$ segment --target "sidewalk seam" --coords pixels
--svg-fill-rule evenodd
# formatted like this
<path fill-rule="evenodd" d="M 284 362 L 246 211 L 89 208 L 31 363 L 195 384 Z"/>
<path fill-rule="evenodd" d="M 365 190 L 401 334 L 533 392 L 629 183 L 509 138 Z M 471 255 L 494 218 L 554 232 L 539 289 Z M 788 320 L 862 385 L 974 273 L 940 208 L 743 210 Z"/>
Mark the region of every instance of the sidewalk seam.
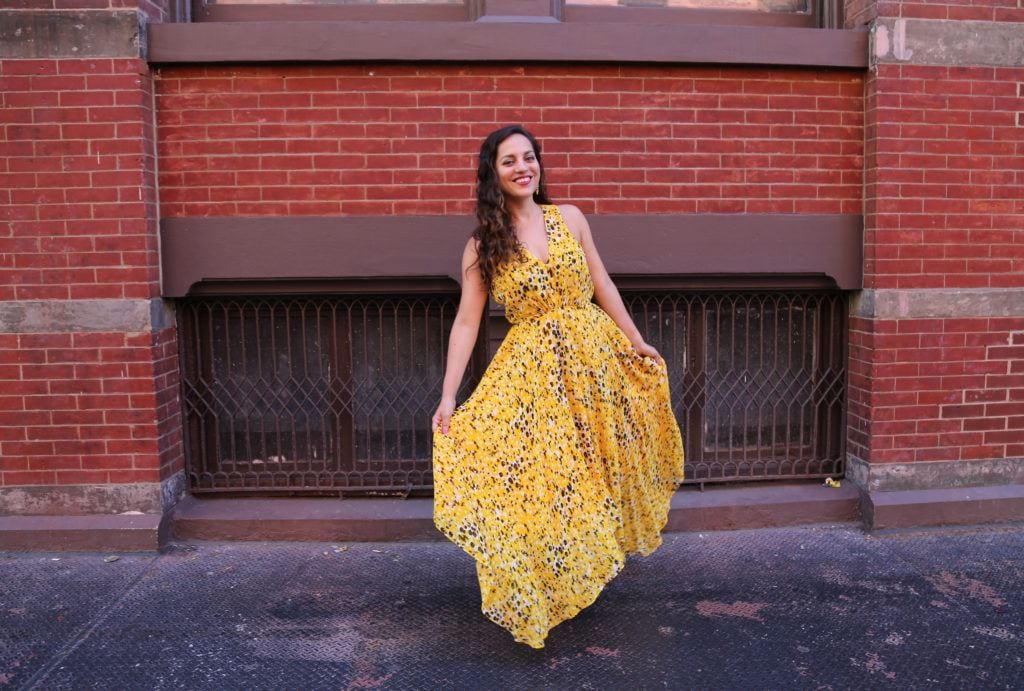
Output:
<path fill-rule="evenodd" d="M 39 684 L 83 643 L 87 640 L 96 629 L 105 622 L 117 607 L 133 592 L 144 577 L 151 572 L 157 561 L 162 555 L 158 554 L 152 558 L 144 569 L 128 583 L 121 594 L 112 602 L 100 611 L 91 621 L 87 621 L 74 632 L 67 643 L 55 652 L 51 661 L 42 667 L 26 680 L 23 689 L 32 690 L 40 688 Z"/>

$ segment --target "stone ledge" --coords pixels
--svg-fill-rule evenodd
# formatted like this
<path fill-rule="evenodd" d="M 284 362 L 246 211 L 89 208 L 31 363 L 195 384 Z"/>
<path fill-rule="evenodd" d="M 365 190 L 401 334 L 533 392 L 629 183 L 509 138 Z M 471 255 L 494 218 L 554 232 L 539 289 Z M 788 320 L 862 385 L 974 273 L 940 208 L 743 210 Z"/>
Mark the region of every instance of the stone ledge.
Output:
<path fill-rule="evenodd" d="M 1024 520 L 1024 484 L 944 489 L 867 492 L 863 494 L 861 507 L 866 527 L 870 530 L 894 528 L 1014 522 Z"/>
<path fill-rule="evenodd" d="M 142 54 L 144 24 L 140 24 L 139 13 L 135 10 L 56 10 L 39 8 L 28 10 L 0 10 L 0 59 L 27 59 L 60 58 L 81 59 L 105 57 L 112 58 L 139 58 Z"/>
<path fill-rule="evenodd" d="M 890 18 L 879 18 L 873 24 L 870 45 L 870 64 L 874 66 L 880 63 L 979 66 L 983 65 L 1017 67 L 1024 64 L 1024 25 L 1014 22 Z"/>
<path fill-rule="evenodd" d="M 126 552 L 155 551 L 159 548 L 160 542 L 162 516 L 158 514 L 134 514 L 130 515 L 1 516 L 0 518 L 0 550 L 15 551 L 105 551 Z"/>
<path fill-rule="evenodd" d="M 173 537 L 180 539 L 273 541 L 386 541 L 443 539 L 432 522 L 432 499 L 368 498 L 345 499 L 325 498 L 227 498 L 199 499 L 186 495 L 174 508 L 171 519 Z"/>
<path fill-rule="evenodd" d="M 198 499 L 188 496 L 180 501 L 162 524 L 161 515 L 0 516 L 0 549 L 18 551 L 151 551 L 159 548 L 165 530 L 172 530 L 176 539 L 277 541 L 395 541 L 442 540 L 432 523 L 432 499 L 346 499 L 262 498 Z M 871 530 L 894 528 L 1000 523 L 1024 520 L 1024 485 L 862 493 L 852 482 L 846 482 L 839 490 L 809 483 L 751 486 L 717 485 L 702 492 L 689 486 L 673 495 L 666 532 L 729 530 L 827 523 L 854 523 L 863 515 L 865 527 Z"/>
<path fill-rule="evenodd" d="M 976 289 L 916 288 L 912 289 L 866 289 L 859 292 L 851 302 L 851 316 L 885 320 L 900 319 L 953 318 L 976 317 L 1009 317 L 1024 316 L 1024 288 L 996 288 Z"/>
<path fill-rule="evenodd" d="M 145 514 L 159 514 L 165 512 L 180 494 L 185 475 L 180 472 L 161 482 L 146 482 L 111 484 L 71 485 L 16 485 L 0 488 L 0 516 L 93 516 L 132 515 L 125 512 L 136 511 Z"/>
<path fill-rule="evenodd" d="M 174 537 L 179 539 L 280 541 L 372 541 L 439 540 L 444 538 L 432 524 L 432 499 L 366 499 L 228 498 L 201 499 L 186 497 L 175 506 L 172 518 Z M 729 530 L 833 522 L 855 522 L 858 516 L 859 492 L 851 484 L 835 490 L 815 484 L 794 484 L 772 486 L 720 486 L 701 492 L 694 488 L 685 488 L 674 495 L 666 531 Z"/>
<path fill-rule="evenodd" d="M 986 459 L 938 461 L 920 461 L 901 463 L 881 463 L 871 464 L 851 454 L 847 454 L 846 474 L 848 480 L 867 491 L 874 492 L 945 489 L 1024 484 L 1024 458 L 1018 457 Z"/>
<path fill-rule="evenodd" d="M 754 486 L 722 485 L 710 487 L 702 492 L 685 487 L 674 495 L 666 531 L 673 532 L 744 529 L 838 522 L 855 522 L 858 518 L 859 491 L 853 484 L 844 482 L 840 488 L 830 488 L 816 482 Z"/>
<path fill-rule="evenodd" d="M 115 299 L 39 300 L 11 301 L 0 303 L 0 333 L 68 333 L 91 332 L 126 332 L 141 333 L 175 326 L 173 304 L 159 298 L 151 299 Z"/>

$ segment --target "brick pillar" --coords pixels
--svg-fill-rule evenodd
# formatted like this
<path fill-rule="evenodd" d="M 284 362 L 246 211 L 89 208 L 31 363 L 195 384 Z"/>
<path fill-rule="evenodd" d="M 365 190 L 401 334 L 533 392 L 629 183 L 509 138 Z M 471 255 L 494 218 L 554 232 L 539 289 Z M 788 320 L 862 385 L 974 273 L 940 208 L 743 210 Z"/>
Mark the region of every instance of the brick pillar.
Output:
<path fill-rule="evenodd" d="M 2 104 L 0 159 L 0 417 L 0 529 L 0 547 L 7 545 L 49 547 L 94 545 L 69 536 L 90 527 L 89 515 L 122 514 L 127 528 L 153 527 L 181 492 L 183 474 L 177 387 L 176 341 L 173 312 L 160 300 L 154 142 L 152 78 L 140 51 L 140 30 L 149 15 L 163 12 L 149 5 L 141 9 L 81 10 L 0 10 L 0 100 Z M 80 519 L 63 523 L 14 521 L 11 517 L 72 514 Z M 41 525 L 62 526 L 63 532 L 30 532 Z M 155 545 L 155 530 L 146 530 L 141 546 Z M 31 535 L 60 538 L 45 544 L 31 544 Z M 107 518 L 104 526 L 117 527 L 116 520 Z"/>
<path fill-rule="evenodd" d="M 1024 202 L 1024 179 L 1021 164 L 1024 144 L 1024 55 L 1018 48 L 1024 41 L 1024 12 L 1015 0 L 973 2 L 847 2 L 847 23 L 867 22 L 872 33 L 870 72 L 866 83 L 865 240 L 865 289 L 855 302 L 851 323 L 850 422 L 848 476 L 864 489 L 866 518 L 873 527 L 1019 519 L 1024 517 Z"/>

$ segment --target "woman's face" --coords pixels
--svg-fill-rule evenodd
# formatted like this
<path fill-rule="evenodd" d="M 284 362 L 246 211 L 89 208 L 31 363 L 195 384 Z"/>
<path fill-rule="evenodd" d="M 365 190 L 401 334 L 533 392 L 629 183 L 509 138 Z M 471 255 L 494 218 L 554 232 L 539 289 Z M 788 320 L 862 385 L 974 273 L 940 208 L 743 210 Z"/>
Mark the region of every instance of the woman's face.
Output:
<path fill-rule="evenodd" d="M 498 180 L 502 193 L 507 197 L 514 199 L 530 198 L 538 188 L 540 180 L 540 167 L 529 139 L 520 134 L 513 134 L 499 144 L 495 163 Z"/>

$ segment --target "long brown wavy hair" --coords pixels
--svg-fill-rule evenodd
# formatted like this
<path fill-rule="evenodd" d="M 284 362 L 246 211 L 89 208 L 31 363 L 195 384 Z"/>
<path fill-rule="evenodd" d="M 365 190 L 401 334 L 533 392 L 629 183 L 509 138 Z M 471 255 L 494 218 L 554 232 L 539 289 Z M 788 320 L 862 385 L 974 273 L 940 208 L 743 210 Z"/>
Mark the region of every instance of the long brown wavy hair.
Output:
<path fill-rule="evenodd" d="M 540 204 L 550 204 L 545 185 L 546 177 L 542 161 L 540 142 L 522 125 L 510 125 L 492 132 L 481 145 L 477 178 L 477 199 L 476 214 L 478 225 L 473 234 L 477 242 L 477 261 L 484 284 L 490 290 L 495 275 L 503 264 L 521 256 L 522 247 L 516 236 L 512 216 L 506 205 L 504 195 L 500 188 L 496 166 L 498 146 L 511 135 L 520 134 L 528 139 L 534 151 L 540 172 L 540 181 L 533 199 Z"/>

